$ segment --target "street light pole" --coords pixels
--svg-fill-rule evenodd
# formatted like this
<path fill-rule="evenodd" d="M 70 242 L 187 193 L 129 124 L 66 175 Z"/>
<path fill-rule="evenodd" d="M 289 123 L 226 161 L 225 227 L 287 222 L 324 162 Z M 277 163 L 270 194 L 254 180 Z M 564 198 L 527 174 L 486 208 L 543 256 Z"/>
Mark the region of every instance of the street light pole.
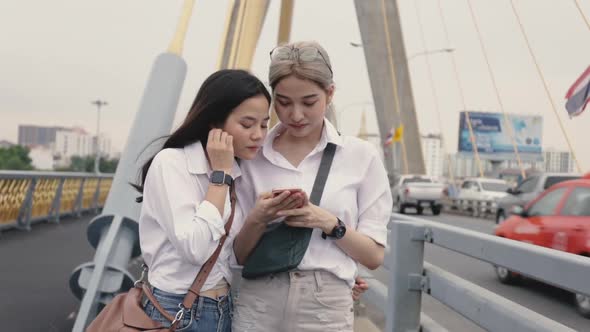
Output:
<path fill-rule="evenodd" d="M 408 61 L 418 56 L 427 55 L 438 53 L 450 53 L 454 51 L 454 49 L 452 48 L 445 48 L 441 49 L 438 49 L 425 51 L 417 53 L 410 55 L 407 59 Z"/>
<path fill-rule="evenodd" d="M 97 99 L 97 100 L 91 102 L 91 104 L 96 105 L 97 107 L 97 119 L 96 130 L 95 151 L 95 156 L 94 171 L 96 174 L 100 173 L 99 167 L 100 157 L 100 145 L 99 141 L 100 129 L 100 111 L 102 106 L 105 106 L 109 104 L 105 101 Z"/>
<path fill-rule="evenodd" d="M 451 53 L 455 51 L 455 49 L 451 48 L 443 48 L 439 49 L 427 50 L 426 51 L 415 53 L 407 57 L 408 62 L 412 59 L 419 56 L 434 54 L 439 53 Z M 349 41 L 349 45 L 356 48 L 360 48 L 364 47 L 362 43 L 350 42 Z"/>

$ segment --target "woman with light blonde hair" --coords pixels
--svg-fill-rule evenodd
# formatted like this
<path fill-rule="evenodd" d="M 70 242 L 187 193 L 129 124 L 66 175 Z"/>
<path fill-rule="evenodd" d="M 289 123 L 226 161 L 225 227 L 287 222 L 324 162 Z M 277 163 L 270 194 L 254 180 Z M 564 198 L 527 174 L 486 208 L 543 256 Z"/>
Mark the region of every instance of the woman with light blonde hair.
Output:
<path fill-rule="evenodd" d="M 241 165 L 244 190 L 239 197 L 242 206 L 249 214 L 234 242 L 234 251 L 238 264 L 244 266 L 239 294 L 236 298 L 233 331 L 353 331 L 353 301 L 351 296 L 360 263 L 370 269 L 377 269 L 383 261 L 392 201 L 387 175 L 377 150 L 369 143 L 355 137 L 341 136 L 325 116 L 331 105 L 335 90 L 332 67 L 328 53 L 317 42 L 297 42 L 277 47 L 270 52 L 271 59 L 269 77 L 273 98 L 273 107 L 280 121 L 268 134 L 261 150 L 253 160 L 243 160 Z M 273 194 L 273 188 L 275 193 L 279 192 L 306 196 L 301 207 L 275 212 L 264 205 Z"/>

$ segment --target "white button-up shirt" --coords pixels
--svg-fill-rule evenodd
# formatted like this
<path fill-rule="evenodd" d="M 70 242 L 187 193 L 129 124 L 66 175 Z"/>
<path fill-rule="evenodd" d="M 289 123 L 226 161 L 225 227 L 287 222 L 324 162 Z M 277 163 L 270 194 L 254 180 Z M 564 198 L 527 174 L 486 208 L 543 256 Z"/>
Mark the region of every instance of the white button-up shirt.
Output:
<path fill-rule="evenodd" d="M 218 245 L 220 237 L 225 233 L 224 226 L 231 212 L 231 207 L 228 189 L 223 216 L 213 204 L 205 200 L 211 171 L 202 144 L 198 142 L 181 149 L 164 149 L 155 156 L 148 172 L 144 186 L 143 203 L 139 220 L 139 231 L 141 250 L 145 262 L 149 267 L 149 282 L 154 286 L 167 292 L 178 294 L 186 294 L 201 267 L 212 254 Z M 231 282 L 231 272 L 229 268 L 229 259 L 232 253 L 233 239 L 237 233 L 236 222 L 243 217 L 241 211 L 236 205 L 234 223 L 218 259 L 202 289 L 204 291 L 212 288 L 223 278 Z M 240 177 L 239 167 L 235 163 L 232 174 L 235 180 Z"/>
<path fill-rule="evenodd" d="M 348 227 L 366 235 L 382 246 L 387 246 L 387 227 L 392 211 L 392 198 L 386 171 L 375 147 L 369 143 L 355 137 L 340 136 L 332 124 L 326 119 L 322 135 L 318 144 L 296 168 L 287 159 L 273 148 L 273 141 L 284 129 L 281 124 L 274 127 L 269 133 L 262 149 L 255 159 L 241 162 L 242 184 L 237 188 L 238 198 L 242 205 L 243 211 L 249 211 L 254 205 L 255 199 L 259 194 L 279 188 L 301 188 L 310 196 L 325 146 L 330 142 L 338 145 L 322 196 L 320 206 L 333 214 L 345 223 Z M 302 270 L 326 270 L 346 281 L 352 286 L 357 272 L 357 263 L 336 245 L 333 239 L 322 239 L 320 229 L 314 229 L 309 246 L 298 268 Z"/>

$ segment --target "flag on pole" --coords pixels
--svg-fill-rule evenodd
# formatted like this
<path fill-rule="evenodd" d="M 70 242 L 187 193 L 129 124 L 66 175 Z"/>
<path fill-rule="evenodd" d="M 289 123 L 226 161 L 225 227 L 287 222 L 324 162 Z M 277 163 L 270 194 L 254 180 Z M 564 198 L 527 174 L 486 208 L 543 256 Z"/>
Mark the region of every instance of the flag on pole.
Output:
<path fill-rule="evenodd" d="M 402 140 L 404 129 L 403 125 L 401 125 L 397 128 L 396 128 L 393 139 L 394 142 L 399 142 Z"/>
<path fill-rule="evenodd" d="M 384 146 L 387 146 L 393 144 L 391 143 L 399 142 L 401 141 L 403 134 L 403 129 L 404 131 L 403 125 L 401 125 L 396 128 L 392 128 L 389 132 L 385 139 Z"/>
<path fill-rule="evenodd" d="M 565 98 L 567 99 L 565 106 L 570 118 L 576 116 L 580 115 L 584 110 L 587 104 L 590 100 L 590 65 L 579 78 L 575 82 L 570 88 L 567 93 Z"/>
<path fill-rule="evenodd" d="M 384 146 L 388 146 L 392 144 L 394 141 L 394 128 L 392 128 L 388 133 L 386 137 L 384 142 Z"/>

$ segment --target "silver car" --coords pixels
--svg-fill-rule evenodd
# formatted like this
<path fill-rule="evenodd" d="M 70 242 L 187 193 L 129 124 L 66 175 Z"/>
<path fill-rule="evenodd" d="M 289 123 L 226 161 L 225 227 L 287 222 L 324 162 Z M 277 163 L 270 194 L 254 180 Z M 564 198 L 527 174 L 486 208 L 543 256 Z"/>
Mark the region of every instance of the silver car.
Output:
<path fill-rule="evenodd" d="M 508 217 L 513 206 L 524 206 L 539 195 L 541 192 L 555 184 L 568 180 L 580 178 L 580 175 L 559 173 L 537 173 L 529 176 L 515 188 L 506 190 L 510 194 L 497 201 L 498 206 L 496 214 L 496 223 L 498 224 L 504 221 Z"/>

